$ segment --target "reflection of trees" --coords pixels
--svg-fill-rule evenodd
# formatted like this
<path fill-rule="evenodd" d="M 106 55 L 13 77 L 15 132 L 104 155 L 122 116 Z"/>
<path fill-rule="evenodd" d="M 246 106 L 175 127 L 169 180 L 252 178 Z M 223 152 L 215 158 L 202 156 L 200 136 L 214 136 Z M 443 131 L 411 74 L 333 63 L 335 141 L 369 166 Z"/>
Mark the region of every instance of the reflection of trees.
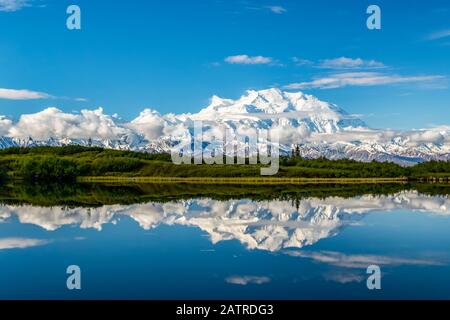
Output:
<path fill-rule="evenodd" d="M 351 198 L 368 194 L 376 196 L 395 194 L 405 190 L 417 190 L 421 193 L 431 195 L 450 195 L 450 185 L 424 184 L 340 184 L 270 185 L 216 185 L 171 183 L 167 184 L 78 184 L 74 183 L 56 184 L 38 184 L 10 183 L 0 188 L 0 203 L 9 204 L 29 204 L 41 206 L 70 206 L 95 207 L 114 204 L 127 204 L 151 202 L 158 202 L 163 203 L 173 201 L 203 198 L 218 200 L 247 199 L 258 201 L 275 200 L 290 201 L 293 207 L 299 208 L 302 199 L 313 197 L 320 198 L 332 197 Z"/>
<path fill-rule="evenodd" d="M 289 185 L 281 186 L 277 185 L 259 186 L 237 185 L 217 185 L 171 184 L 78 184 L 74 183 L 56 184 L 40 184 L 10 183 L 0 188 L 0 202 L 12 204 L 30 204 L 42 206 L 53 206 L 57 205 L 70 206 L 88 206 L 95 207 L 110 204 L 123 204 L 140 203 L 153 201 L 158 202 L 165 202 L 179 200 L 186 200 L 198 198 L 206 198 L 218 200 L 243 199 L 249 199 L 257 201 L 270 200 L 281 200 L 292 201 L 293 205 L 298 208 L 300 199 L 315 197 L 321 198 L 333 196 L 347 198 L 353 197 L 365 194 L 382 195 L 395 193 L 413 188 L 413 186 L 397 184 L 369 185 Z M 431 188 L 430 192 L 450 193 L 450 188 Z"/>

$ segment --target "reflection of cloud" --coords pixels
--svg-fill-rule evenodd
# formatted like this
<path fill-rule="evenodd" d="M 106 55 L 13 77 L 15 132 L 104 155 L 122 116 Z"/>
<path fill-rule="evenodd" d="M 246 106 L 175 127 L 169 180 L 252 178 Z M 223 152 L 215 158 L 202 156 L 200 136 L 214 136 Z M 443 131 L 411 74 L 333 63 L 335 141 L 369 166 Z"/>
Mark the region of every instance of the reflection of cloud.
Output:
<path fill-rule="evenodd" d="M 7 211 L 0 211 L 0 223 L 5 223 L 11 216 L 11 214 Z"/>
<path fill-rule="evenodd" d="M 270 278 L 266 277 L 254 276 L 232 276 L 225 279 L 226 282 L 231 284 L 238 285 L 242 285 L 255 284 L 259 285 L 268 283 L 270 282 Z"/>
<path fill-rule="evenodd" d="M 396 257 L 376 255 L 369 255 L 359 254 L 349 255 L 337 252 L 329 251 L 321 251 L 317 252 L 307 251 L 286 251 L 285 253 L 291 256 L 306 258 L 318 262 L 344 268 L 362 268 L 364 269 L 371 265 L 388 266 L 413 265 L 420 266 L 432 266 L 443 265 L 444 263 L 440 261 L 428 259 L 420 259 Z"/>
<path fill-rule="evenodd" d="M 24 238 L 2 238 L 4 239 L 0 239 L 0 250 L 15 249 L 21 249 L 39 246 L 44 245 L 49 243 L 51 241 L 45 240 L 34 239 Z"/>
<path fill-rule="evenodd" d="M 324 275 L 325 280 L 330 281 L 336 282 L 342 284 L 346 284 L 355 282 L 358 283 L 362 282 L 365 280 L 365 276 L 362 274 L 354 272 L 342 271 L 336 271 L 332 272 L 326 273 Z"/>

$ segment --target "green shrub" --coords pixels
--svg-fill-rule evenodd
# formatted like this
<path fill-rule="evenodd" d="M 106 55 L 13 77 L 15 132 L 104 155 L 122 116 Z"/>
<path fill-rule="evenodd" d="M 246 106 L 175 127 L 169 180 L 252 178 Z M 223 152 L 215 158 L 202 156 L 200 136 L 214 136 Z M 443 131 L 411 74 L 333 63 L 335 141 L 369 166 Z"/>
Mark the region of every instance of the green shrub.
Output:
<path fill-rule="evenodd" d="M 140 160 L 132 158 L 101 158 L 93 161 L 91 167 L 91 171 L 96 175 L 101 175 L 107 173 L 111 173 L 115 172 L 120 173 L 131 172 L 137 170 L 142 167 L 143 163 Z"/>
<path fill-rule="evenodd" d="M 26 159 L 20 160 L 18 172 L 18 175 L 27 181 L 37 182 L 41 181 L 48 182 L 58 182 L 75 180 L 78 174 L 77 164 L 74 161 L 55 157 L 38 157 L 36 158 Z"/>

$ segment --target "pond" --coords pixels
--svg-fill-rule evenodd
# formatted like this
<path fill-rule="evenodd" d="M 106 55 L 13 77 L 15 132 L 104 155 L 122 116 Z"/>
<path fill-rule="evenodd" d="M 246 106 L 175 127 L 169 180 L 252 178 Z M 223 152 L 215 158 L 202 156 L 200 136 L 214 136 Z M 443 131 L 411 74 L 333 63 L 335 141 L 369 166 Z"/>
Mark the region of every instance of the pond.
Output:
<path fill-rule="evenodd" d="M 175 186 L 100 186 L 85 185 L 44 189 L 27 186 L 3 187 L 0 198 L 0 299 L 371 299 L 450 298 L 450 188 L 430 186 L 296 186 L 274 187 L 246 193 L 248 186 L 197 187 Z M 80 266 L 81 274 L 81 290 L 68 290 L 66 269 L 72 265 Z M 382 273 L 380 290 L 369 290 L 367 286 L 367 268 L 372 265 L 379 266 Z"/>

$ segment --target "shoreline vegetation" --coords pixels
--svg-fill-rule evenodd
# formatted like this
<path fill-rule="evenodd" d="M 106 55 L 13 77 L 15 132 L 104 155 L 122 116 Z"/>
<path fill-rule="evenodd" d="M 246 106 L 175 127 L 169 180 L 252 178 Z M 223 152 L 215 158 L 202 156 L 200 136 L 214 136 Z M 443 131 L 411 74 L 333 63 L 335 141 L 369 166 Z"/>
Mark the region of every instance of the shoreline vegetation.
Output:
<path fill-rule="evenodd" d="M 100 207 L 106 205 L 126 205 L 155 202 L 162 203 L 195 199 L 209 199 L 223 201 L 245 199 L 256 201 L 270 201 L 274 200 L 289 201 L 295 206 L 299 206 L 303 199 L 312 198 L 325 199 L 329 197 L 337 197 L 347 199 L 365 195 L 380 196 L 397 194 L 404 191 L 412 191 L 431 196 L 450 196 L 450 184 L 424 183 L 338 184 L 304 184 L 300 185 L 284 184 L 269 185 L 257 184 L 250 188 L 244 184 L 230 184 L 226 185 L 216 184 L 211 185 L 175 183 L 166 184 L 162 183 L 128 183 L 121 182 L 44 184 L 19 183 L 11 181 L 0 187 L 0 205 L 31 205 L 43 207 L 51 207 L 58 206 L 66 208 L 83 207 Z"/>
<path fill-rule="evenodd" d="M 37 183 L 52 183 L 83 182 L 122 183 L 197 184 L 243 184 L 250 185 L 279 184 L 356 184 L 426 182 L 448 183 L 450 179 L 450 162 L 438 161 L 425 162 L 411 167 L 403 167 L 394 163 L 368 162 L 361 162 L 350 160 L 306 159 L 296 156 L 285 156 L 280 158 L 280 168 L 277 175 L 263 178 L 260 174 L 261 165 L 174 165 L 169 154 L 151 154 L 72 145 L 61 147 L 12 148 L 0 150 L 0 181 L 10 180 Z"/>
<path fill-rule="evenodd" d="M 291 178 L 273 177 L 269 178 L 247 177 L 225 178 L 218 177 L 214 178 L 208 177 L 135 177 L 109 176 L 87 176 L 85 177 L 79 177 L 75 180 L 80 183 L 135 183 L 176 184 L 180 183 L 185 184 L 198 184 L 209 185 L 213 184 L 226 185 L 234 184 L 247 185 L 297 185 L 320 184 L 377 184 L 384 183 L 388 184 L 395 183 L 401 184 L 409 182 L 408 178 L 401 177 L 399 178 Z"/>

